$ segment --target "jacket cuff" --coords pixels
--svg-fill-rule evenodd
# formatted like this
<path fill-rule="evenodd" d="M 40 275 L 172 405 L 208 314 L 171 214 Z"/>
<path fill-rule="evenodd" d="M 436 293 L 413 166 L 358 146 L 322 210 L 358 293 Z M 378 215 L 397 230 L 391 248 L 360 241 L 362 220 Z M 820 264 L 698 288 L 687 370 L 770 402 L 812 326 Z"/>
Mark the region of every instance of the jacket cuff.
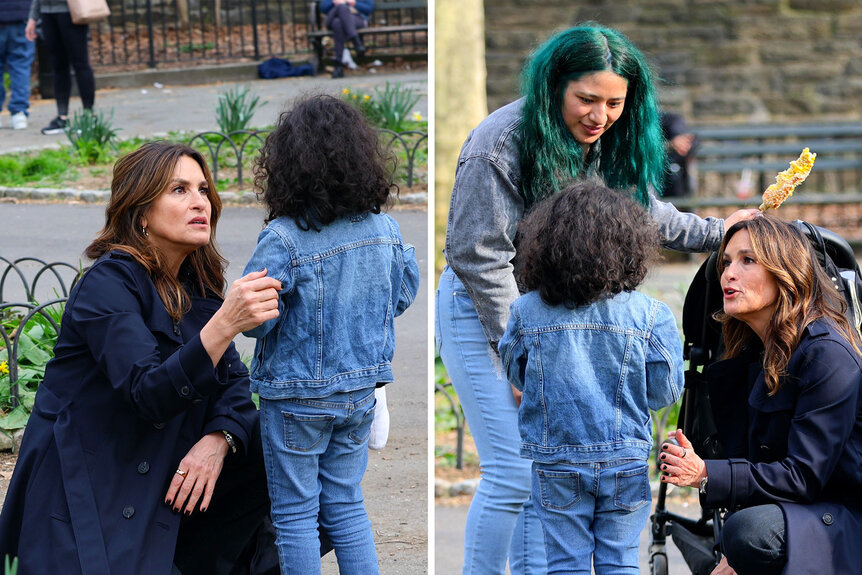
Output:
<path fill-rule="evenodd" d="M 213 367 L 211 358 L 202 343 L 199 335 L 184 344 L 182 348 L 170 357 L 166 363 L 167 371 L 175 390 L 180 397 L 187 400 L 201 400 L 215 392 L 218 387 L 227 381 L 227 371 L 220 361 L 217 368 Z M 171 365 L 174 361 L 179 365 Z"/>
<path fill-rule="evenodd" d="M 732 510 L 744 503 L 744 499 L 748 491 L 748 461 L 734 458 L 726 460 L 705 460 L 708 482 L 704 502 L 706 506 L 711 508 L 724 507 Z"/>

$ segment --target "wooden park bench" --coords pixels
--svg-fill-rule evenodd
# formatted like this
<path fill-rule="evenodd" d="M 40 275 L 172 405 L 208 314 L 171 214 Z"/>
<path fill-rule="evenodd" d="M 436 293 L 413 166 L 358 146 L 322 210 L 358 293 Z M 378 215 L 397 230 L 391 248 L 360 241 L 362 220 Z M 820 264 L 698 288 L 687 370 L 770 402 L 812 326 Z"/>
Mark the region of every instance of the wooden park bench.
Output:
<path fill-rule="evenodd" d="M 797 158 L 804 147 L 817 154 L 813 170 L 807 179 L 780 209 L 779 215 L 785 219 L 802 219 L 831 229 L 857 245 L 862 244 L 862 122 L 848 122 L 839 124 L 754 125 L 692 128 L 700 141 L 696 150 L 697 190 L 694 197 L 672 198 L 668 199 L 682 210 L 724 217 L 740 206 L 758 207 L 763 190 L 775 181 L 775 176 Z"/>
<path fill-rule="evenodd" d="M 408 59 L 415 58 L 427 58 L 428 50 L 428 29 L 427 0 L 408 0 L 404 1 L 376 2 L 375 9 L 371 14 L 368 27 L 357 30 L 368 50 L 363 59 L 383 59 L 397 56 Z M 319 10 L 319 2 L 314 1 L 309 4 L 308 39 L 312 47 L 314 70 L 318 71 L 324 62 L 331 61 L 331 57 L 324 59 L 324 38 L 332 38 L 332 31 L 325 29 L 325 15 Z"/>

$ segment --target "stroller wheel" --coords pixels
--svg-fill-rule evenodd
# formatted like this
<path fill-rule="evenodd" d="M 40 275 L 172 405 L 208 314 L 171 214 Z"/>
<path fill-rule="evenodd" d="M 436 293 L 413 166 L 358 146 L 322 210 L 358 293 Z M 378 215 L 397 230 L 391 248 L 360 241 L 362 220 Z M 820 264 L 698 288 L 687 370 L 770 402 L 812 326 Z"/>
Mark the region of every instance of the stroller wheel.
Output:
<path fill-rule="evenodd" d="M 655 553 L 650 559 L 650 575 L 668 575 L 668 562 L 666 554 L 662 553 Z"/>

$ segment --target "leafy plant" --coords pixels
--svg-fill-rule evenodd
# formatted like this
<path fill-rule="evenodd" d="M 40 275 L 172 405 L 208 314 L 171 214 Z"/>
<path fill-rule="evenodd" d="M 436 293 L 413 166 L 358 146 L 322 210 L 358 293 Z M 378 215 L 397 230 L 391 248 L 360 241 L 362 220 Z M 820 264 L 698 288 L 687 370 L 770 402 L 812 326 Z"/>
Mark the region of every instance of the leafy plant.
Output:
<path fill-rule="evenodd" d="M 362 113 L 368 123 L 373 126 L 380 126 L 382 120 L 378 106 L 371 95 L 360 90 L 352 90 L 345 87 L 342 91 L 342 99 L 356 108 Z"/>
<path fill-rule="evenodd" d="M 260 97 L 248 86 L 237 86 L 219 94 L 216 110 L 217 122 L 222 133 L 228 134 L 235 131 L 244 130 L 249 126 L 257 107 L 264 105 L 266 101 L 260 103 Z"/>
<path fill-rule="evenodd" d="M 17 575 L 18 561 L 17 557 L 13 558 L 10 563 L 10 558 L 8 554 L 4 557 L 4 571 L 5 575 Z"/>
<path fill-rule="evenodd" d="M 85 164 L 94 164 L 100 162 L 106 162 L 111 152 L 116 149 L 116 142 L 118 129 L 113 128 L 113 108 L 108 118 L 100 110 L 97 114 L 91 110 L 77 110 L 67 124 L 66 133 L 74 151 L 80 161 Z"/>
<path fill-rule="evenodd" d="M 7 433 L 25 427 L 33 407 L 36 391 L 44 378 L 45 366 L 52 357 L 58 334 L 49 318 L 59 325 L 62 316 L 64 305 L 44 308 L 43 313 L 38 313 L 22 326 L 22 315 L 5 310 L 0 318 L 0 328 L 8 334 L 15 334 L 18 340 L 17 373 L 17 391 L 18 405 L 13 408 L 11 392 L 12 383 L 9 365 L 9 349 L 0 349 L 0 355 L 5 350 L 6 360 L 0 362 L 0 430 Z"/>
<path fill-rule="evenodd" d="M 411 88 L 407 88 L 398 83 L 392 85 L 387 81 L 383 90 L 378 87 L 374 89 L 377 96 L 375 100 L 381 119 L 380 127 L 397 132 L 405 131 L 407 125 L 412 119 L 412 110 L 421 97 Z"/>

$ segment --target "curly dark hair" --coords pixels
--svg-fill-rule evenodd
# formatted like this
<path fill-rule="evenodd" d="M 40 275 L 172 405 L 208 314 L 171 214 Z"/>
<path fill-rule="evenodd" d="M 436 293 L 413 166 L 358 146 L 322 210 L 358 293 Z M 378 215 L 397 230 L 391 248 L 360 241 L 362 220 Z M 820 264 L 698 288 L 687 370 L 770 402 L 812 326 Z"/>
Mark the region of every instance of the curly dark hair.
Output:
<path fill-rule="evenodd" d="M 379 213 L 387 203 L 391 193 L 397 194 L 398 190 L 391 177 L 394 159 L 381 148 L 377 135 L 356 108 L 337 98 L 325 95 L 314 95 L 300 100 L 289 110 L 282 113 L 274 131 L 269 134 L 254 167 L 257 195 L 268 207 L 267 223 L 281 216 L 292 217 L 302 229 L 319 229 L 340 217 L 367 212 Z"/>
<path fill-rule="evenodd" d="M 538 290 L 543 300 L 550 305 L 563 304 L 570 308 L 588 304 L 624 291 L 633 291 L 644 279 L 649 261 L 657 255 L 659 246 L 658 229 L 645 209 L 626 194 L 609 188 L 599 181 L 589 180 L 576 183 L 537 204 L 521 222 L 518 229 L 517 268 L 519 281 L 529 290 Z"/>

